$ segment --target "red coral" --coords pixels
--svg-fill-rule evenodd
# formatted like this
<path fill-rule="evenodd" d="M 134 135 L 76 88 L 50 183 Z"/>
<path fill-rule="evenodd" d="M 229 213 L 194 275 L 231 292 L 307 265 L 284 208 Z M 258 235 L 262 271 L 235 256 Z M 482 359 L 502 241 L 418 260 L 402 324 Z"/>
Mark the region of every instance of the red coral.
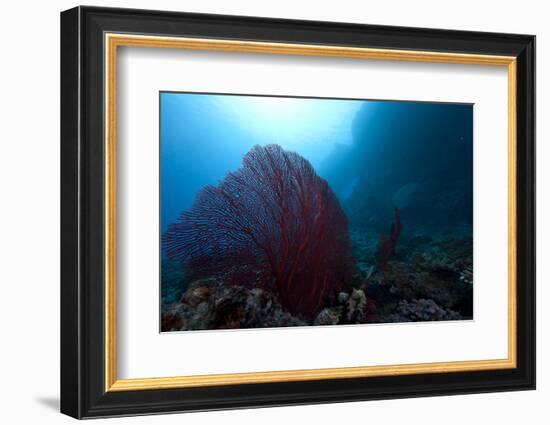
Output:
<path fill-rule="evenodd" d="M 227 280 L 234 282 L 236 277 L 255 275 L 257 286 L 274 286 L 283 307 L 293 315 L 313 316 L 319 311 L 325 298 L 333 296 L 335 292 L 350 281 L 354 266 L 346 218 L 336 197 L 325 180 L 318 176 L 309 162 L 298 154 L 285 151 L 277 144 L 263 147 L 255 146 L 244 156 L 242 169 L 229 173 L 218 186 L 207 186 L 198 195 L 192 208 L 182 214 L 178 222 L 168 229 L 164 237 L 164 248 L 168 257 L 182 262 L 190 274 L 200 276 L 225 275 Z"/>
<path fill-rule="evenodd" d="M 395 219 L 394 217 L 395 222 L 391 226 L 390 231 L 390 235 L 382 234 L 379 241 L 378 248 L 378 269 L 383 270 L 390 258 L 394 255 L 395 251 L 395 246 L 403 227 L 400 218 L 400 214 L 399 209 L 395 206 Z"/>

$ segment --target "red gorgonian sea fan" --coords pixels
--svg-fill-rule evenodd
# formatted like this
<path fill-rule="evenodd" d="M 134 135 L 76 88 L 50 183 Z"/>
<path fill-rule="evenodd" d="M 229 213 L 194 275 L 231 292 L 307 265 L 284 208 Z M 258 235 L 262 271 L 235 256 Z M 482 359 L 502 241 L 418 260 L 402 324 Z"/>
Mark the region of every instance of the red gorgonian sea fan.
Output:
<path fill-rule="evenodd" d="M 385 267 L 389 259 L 394 255 L 395 251 L 395 246 L 403 227 L 401 222 L 399 209 L 395 206 L 394 213 L 394 222 L 391 226 L 389 235 L 383 234 L 381 235 L 378 246 L 378 269 L 382 271 Z"/>
<path fill-rule="evenodd" d="M 165 253 L 170 258 L 182 262 L 189 274 L 196 276 L 209 276 L 251 270 L 260 278 L 260 285 L 273 286 L 283 307 L 292 314 L 311 317 L 319 311 L 324 300 L 349 283 L 354 269 L 347 219 L 336 197 L 325 180 L 319 177 L 309 162 L 298 154 L 286 151 L 276 144 L 263 147 L 256 145 L 244 156 L 242 168 L 228 174 L 218 186 L 207 186 L 199 192 L 192 208 L 182 214 L 177 222 L 168 229 L 163 238 Z"/>

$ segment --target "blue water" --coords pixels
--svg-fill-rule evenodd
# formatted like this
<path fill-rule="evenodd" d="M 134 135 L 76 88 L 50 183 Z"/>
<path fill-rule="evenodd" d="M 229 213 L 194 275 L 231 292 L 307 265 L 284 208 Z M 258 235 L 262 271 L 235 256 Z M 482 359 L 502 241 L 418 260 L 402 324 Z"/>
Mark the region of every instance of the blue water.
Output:
<path fill-rule="evenodd" d="M 162 228 L 175 221 L 183 210 L 190 207 L 197 192 L 207 184 L 215 184 L 224 177 L 227 172 L 238 168 L 245 153 L 254 145 L 278 144 L 284 148 L 298 153 L 308 159 L 322 176 L 322 165 L 338 145 L 351 145 L 353 141 L 351 130 L 352 119 L 365 102 L 355 101 L 215 95 L 176 93 L 161 93 L 161 168 Z"/>
<path fill-rule="evenodd" d="M 380 225 L 386 221 L 394 205 L 409 211 L 408 217 L 425 227 L 431 221 L 443 231 L 460 230 L 472 222 L 473 148 L 472 132 L 473 120 L 473 106 L 469 104 L 267 97 L 163 92 L 160 96 L 161 114 L 161 227 L 164 231 L 186 209 L 190 208 L 198 191 L 205 186 L 219 182 L 228 172 L 239 168 L 244 154 L 253 146 L 275 143 L 308 159 L 319 175 L 326 179 L 343 204 L 352 223 Z"/>

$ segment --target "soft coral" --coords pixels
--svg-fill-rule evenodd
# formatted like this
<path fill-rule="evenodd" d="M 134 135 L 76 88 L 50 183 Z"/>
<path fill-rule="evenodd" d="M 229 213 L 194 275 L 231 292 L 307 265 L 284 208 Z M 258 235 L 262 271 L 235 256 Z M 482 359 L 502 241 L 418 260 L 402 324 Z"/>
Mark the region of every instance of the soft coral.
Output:
<path fill-rule="evenodd" d="M 298 154 L 286 151 L 276 144 L 263 147 L 255 146 L 245 155 L 242 168 L 229 174 L 218 186 L 208 186 L 198 194 L 194 206 L 182 214 L 178 222 L 168 229 L 164 237 L 164 248 L 168 257 L 183 262 L 188 273 L 207 276 L 224 274 L 227 281 L 243 280 L 244 275 L 255 275 L 259 285 L 268 286 L 273 284 L 283 307 L 293 315 L 314 316 L 321 309 L 324 298 L 331 297 L 343 285 L 350 281 L 354 267 L 346 217 L 328 183 L 317 175 L 309 162 Z"/>
<path fill-rule="evenodd" d="M 390 228 L 390 235 L 382 234 L 379 241 L 378 248 L 378 269 L 383 270 L 390 258 L 394 255 L 395 251 L 395 246 L 399 237 L 403 227 L 401 222 L 399 209 L 395 206 L 394 215 L 394 221 Z"/>

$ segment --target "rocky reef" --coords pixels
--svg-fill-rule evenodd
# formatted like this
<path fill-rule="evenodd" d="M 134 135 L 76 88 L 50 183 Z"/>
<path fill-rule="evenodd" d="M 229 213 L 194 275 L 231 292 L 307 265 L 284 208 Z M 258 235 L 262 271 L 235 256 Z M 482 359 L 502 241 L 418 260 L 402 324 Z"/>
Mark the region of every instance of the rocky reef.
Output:
<path fill-rule="evenodd" d="M 183 294 L 178 302 L 162 305 L 162 331 L 250 328 L 298 326 L 307 325 L 304 321 L 283 310 L 277 298 L 271 293 L 261 288 L 250 288 L 242 286 L 229 286 L 214 278 L 194 281 Z"/>
<path fill-rule="evenodd" d="M 224 275 L 196 280 L 187 285 L 180 284 L 180 297 L 174 297 L 174 287 L 169 291 L 162 304 L 162 331 L 283 327 L 296 326 L 357 324 L 368 323 L 389 323 L 472 319 L 473 315 L 472 256 L 472 240 L 467 238 L 432 239 L 424 236 L 411 236 L 400 239 L 394 255 L 381 270 L 377 265 L 377 245 L 376 238 L 359 229 L 355 229 L 350 233 L 354 244 L 354 254 L 358 260 L 352 286 L 347 290 L 340 291 L 335 298 L 326 299 L 320 311 L 313 317 L 298 314 L 293 315 L 284 308 L 278 298 L 276 291 L 257 286 L 250 282 L 228 284 Z"/>
<path fill-rule="evenodd" d="M 266 289 L 241 286 L 228 286 L 221 281 L 213 278 L 199 280 L 192 283 L 178 302 L 163 303 L 162 310 L 162 331 L 261 328 L 299 326 L 349 324 L 364 323 L 369 312 L 372 307 L 362 290 L 354 289 L 349 293 L 345 292 L 340 293 L 334 305 L 323 308 L 313 320 L 302 316 L 295 317 L 283 309 L 277 297 Z"/>
<path fill-rule="evenodd" d="M 473 317 L 473 291 L 472 238 L 452 237 L 438 239 L 415 235 L 402 238 L 392 260 L 387 263 L 383 270 L 371 268 L 376 261 L 372 245 L 362 243 L 369 238 L 354 238 L 356 256 L 359 260 L 356 285 L 364 290 L 367 297 L 375 302 L 377 306 L 376 313 L 370 316 L 368 322 L 393 322 L 470 319 Z"/>
<path fill-rule="evenodd" d="M 393 322 L 397 323 L 404 322 L 431 321 L 458 320 L 462 318 L 460 314 L 452 310 L 443 308 L 430 299 L 414 299 L 410 301 L 403 300 L 398 303 L 396 312 L 387 316 L 385 322 Z"/>

